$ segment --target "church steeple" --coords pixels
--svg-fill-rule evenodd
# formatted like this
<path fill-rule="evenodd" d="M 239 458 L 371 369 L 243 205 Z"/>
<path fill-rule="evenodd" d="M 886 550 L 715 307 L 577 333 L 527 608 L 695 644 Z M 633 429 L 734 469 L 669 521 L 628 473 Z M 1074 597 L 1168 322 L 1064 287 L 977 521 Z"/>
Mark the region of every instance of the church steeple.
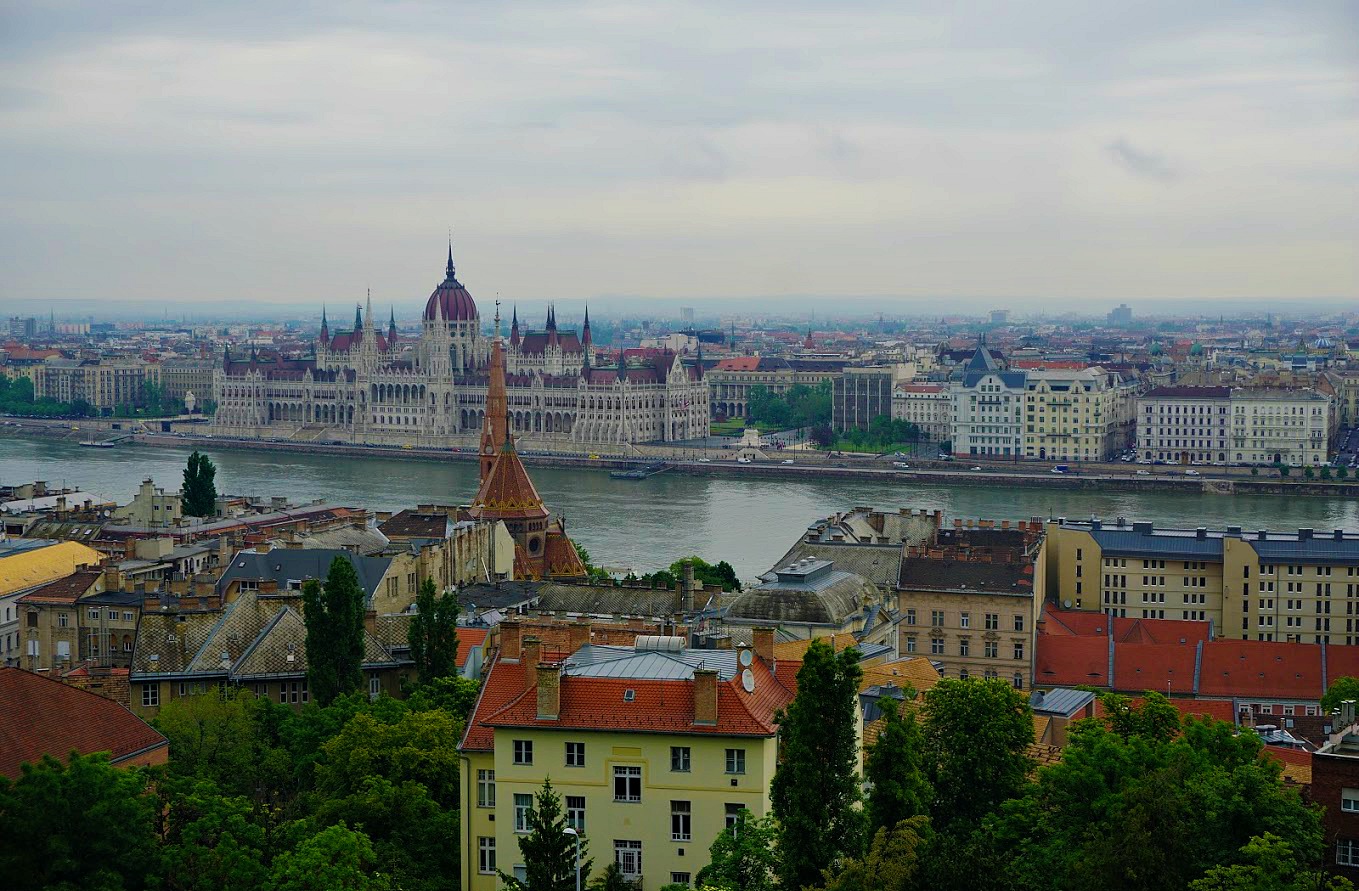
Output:
<path fill-rule="evenodd" d="M 587 305 L 585 308 L 583 325 L 582 330 L 582 345 L 587 348 L 592 345 L 592 338 Z"/>
<path fill-rule="evenodd" d="M 361 305 L 356 304 L 356 310 L 354 326 L 354 331 L 356 334 L 362 332 L 364 324 Z"/>
<path fill-rule="evenodd" d="M 452 253 L 451 240 L 451 234 L 448 244 L 448 250 L 446 270 L 446 280 L 451 281 L 456 281 L 455 272 L 455 266 Z"/>
<path fill-rule="evenodd" d="M 394 305 L 390 311 L 388 335 L 387 334 L 388 345 L 389 349 L 394 347 L 398 335 L 397 328 L 394 316 Z"/>
<path fill-rule="evenodd" d="M 511 346 L 518 346 L 520 342 L 519 324 L 517 320 L 517 304 L 512 311 L 512 322 L 510 330 L 510 342 Z"/>
<path fill-rule="evenodd" d="M 328 346 L 329 342 L 329 331 L 326 310 L 323 305 L 323 312 L 320 329 L 320 340 Z"/>
<path fill-rule="evenodd" d="M 494 322 L 494 334 L 491 351 L 488 386 L 485 412 L 479 452 L 480 473 L 479 480 L 484 485 L 495 463 L 497 452 L 509 435 L 508 414 L 504 359 L 500 338 L 500 324 L 499 305 L 497 301 Z"/>

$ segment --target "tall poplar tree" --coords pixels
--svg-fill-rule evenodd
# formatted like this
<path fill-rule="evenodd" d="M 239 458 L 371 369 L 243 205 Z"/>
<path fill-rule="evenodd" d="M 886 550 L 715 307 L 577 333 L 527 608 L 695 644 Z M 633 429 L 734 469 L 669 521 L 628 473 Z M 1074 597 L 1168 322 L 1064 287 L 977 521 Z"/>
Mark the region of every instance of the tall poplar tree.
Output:
<path fill-rule="evenodd" d="M 857 695 L 861 674 L 858 651 L 852 648 L 836 653 L 826 643 L 815 640 L 808 649 L 797 677 L 797 695 L 786 711 L 779 714 L 782 757 L 771 785 L 772 810 L 777 821 L 781 884 L 787 889 L 819 885 L 825 871 L 840 857 L 862 854 L 862 814 L 858 806 L 861 796 L 857 765 Z"/>
<path fill-rule="evenodd" d="M 183 474 L 183 484 L 181 493 L 182 511 L 186 516 L 207 517 L 215 515 L 217 492 L 215 485 L 215 466 L 209 457 L 195 450 L 190 456 Z"/>
<path fill-rule="evenodd" d="M 352 563 L 345 556 L 337 556 L 330 565 L 324 587 L 312 578 L 303 585 L 309 686 L 311 694 L 322 706 L 329 705 L 337 696 L 355 691 L 361 686 L 364 648 L 364 619 L 366 595 L 359 583 Z"/>
<path fill-rule="evenodd" d="M 879 706 L 883 714 L 883 725 L 873 745 L 868 749 L 865 766 L 865 775 L 869 788 L 866 810 L 869 833 L 885 828 L 890 834 L 901 821 L 920 815 L 929 817 L 932 792 L 924 767 L 924 734 L 913 710 L 906 709 L 903 716 L 900 702 L 889 697 L 879 697 Z"/>
<path fill-rule="evenodd" d="M 408 636 L 412 658 L 421 684 L 426 684 L 438 679 L 455 675 L 458 667 L 458 652 L 457 621 L 459 610 L 456 596 L 450 594 L 438 595 L 433 579 L 428 578 L 421 584 L 416 600 L 417 613 L 411 618 Z"/>

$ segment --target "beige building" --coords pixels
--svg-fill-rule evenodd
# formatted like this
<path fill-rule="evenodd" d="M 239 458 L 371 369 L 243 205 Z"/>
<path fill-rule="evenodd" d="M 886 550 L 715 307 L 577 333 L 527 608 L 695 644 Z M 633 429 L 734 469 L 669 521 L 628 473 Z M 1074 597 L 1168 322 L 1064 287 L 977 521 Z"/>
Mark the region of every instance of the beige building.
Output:
<path fill-rule="evenodd" d="M 834 380 L 844 365 L 844 361 L 827 361 L 754 356 L 725 358 L 704 373 L 709 387 L 709 404 L 714 415 L 731 418 L 746 416 L 751 388 L 763 387 L 775 395 L 784 395 L 795 385 L 814 387 L 826 380 Z"/>
<path fill-rule="evenodd" d="M 205 401 L 213 398 L 214 374 L 216 363 L 210 360 L 192 359 L 167 360 L 160 365 L 161 383 L 165 397 L 183 403 L 187 395 L 192 393 L 200 412 Z"/>
<path fill-rule="evenodd" d="M 182 516 L 182 506 L 180 493 L 168 493 L 162 488 L 156 487 L 152 478 L 145 478 L 141 484 L 138 492 L 128 504 L 119 507 L 112 513 L 113 522 L 146 527 L 170 526 L 179 522 Z"/>
<path fill-rule="evenodd" d="M 1178 386 L 1155 387 L 1137 401 L 1137 447 L 1139 459 L 1175 463 L 1226 463 L 1229 459 L 1229 422 L 1231 389 L 1223 386 L 1200 387 Z"/>
<path fill-rule="evenodd" d="M 947 388 L 941 384 L 917 383 L 900 383 L 894 390 L 892 402 L 892 417 L 915 425 L 925 437 L 938 442 L 948 440 L 950 433 L 950 412 L 952 401 Z"/>
<path fill-rule="evenodd" d="M 1044 533 L 1040 522 L 982 522 L 976 527 L 956 521 L 954 528 L 941 530 L 930 543 L 906 546 L 897 587 L 899 622 L 899 652 L 902 657 L 922 656 L 938 664 L 944 677 L 1004 678 L 1020 690 L 1031 686 L 1035 628 L 1045 585 Z"/>
<path fill-rule="evenodd" d="M 144 404 L 146 383 L 160 385 L 160 366 L 137 358 L 118 357 L 95 360 L 79 360 L 51 357 L 35 368 L 32 374 L 36 399 L 49 398 L 59 402 L 86 401 L 97 410 L 111 410 L 116 407 L 127 405 L 139 406 Z"/>
<path fill-rule="evenodd" d="M 1047 596 L 1068 608 L 1095 610 L 1123 617 L 1204 620 L 1212 622 L 1217 636 L 1235 639 L 1359 645 L 1359 617 L 1353 607 L 1359 592 L 1359 535 L 1338 530 L 1326 533 L 1304 528 L 1293 532 L 1247 531 L 1236 525 L 1222 530 L 1157 529 L 1150 523 L 1118 520 L 1114 522 L 1057 520 L 1047 525 Z"/>
<path fill-rule="evenodd" d="M 1135 389 L 1118 374 L 1098 367 L 1076 370 L 1037 370 L 1027 372 L 1023 441 L 1025 458 L 1078 462 L 1107 460 L 1131 444 L 1134 431 Z"/>
<path fill-rule="evenodd" d="M 1232 391 L 1230 402 L 1230 461 L 1239 464 L 1283 464 L 1293 466 L 1315 466 L 1327 461 L 1333 406 L 1331 397 L 1310 389 L 1288 390 L 1261 390 L 1240 388 Z"/>
<path fill-rule="evenodd" d="M 468 519 L 465 512 L 456 506 L 428 504 L 401 511 L 391 516 L 380 516 L 379 530 L 393 545 L 390 551 L 403 550 L 414 557 L 414 570 L 421 579 L 432 577 L 441 591 L 497 579 L 513 579 L 515 541 L 503 522 L 479 522 Z"/>

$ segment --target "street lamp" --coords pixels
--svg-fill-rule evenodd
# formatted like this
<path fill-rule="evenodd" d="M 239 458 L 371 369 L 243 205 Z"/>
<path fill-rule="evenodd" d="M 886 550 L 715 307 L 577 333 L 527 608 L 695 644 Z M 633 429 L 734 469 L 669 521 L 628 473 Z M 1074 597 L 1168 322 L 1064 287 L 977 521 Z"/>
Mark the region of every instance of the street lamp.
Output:
<path fill-rule="evenodd" d="M 573 827 L 567 826 L 564 830 L 564 834 L 574 837 L 575 841 L 575 881 L 576 891 L 581 891 L 580 846 L 580 836 L 578 831 Z"/>

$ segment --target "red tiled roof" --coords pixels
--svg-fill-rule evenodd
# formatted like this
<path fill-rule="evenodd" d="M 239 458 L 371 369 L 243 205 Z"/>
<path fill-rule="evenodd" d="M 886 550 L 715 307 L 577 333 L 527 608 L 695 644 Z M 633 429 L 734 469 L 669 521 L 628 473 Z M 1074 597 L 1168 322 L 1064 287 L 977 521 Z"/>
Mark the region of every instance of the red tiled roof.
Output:
<path fill-rule="evenodd" d="M 74 604 L 78 598 L 88 592 L 101 576 L 101 572 L 97 570 L 83 570 L 53 581 L 34 589 L 27 594 L 18 599 L 18 603 Z"/>
<path fill-rule="evenodd" d="M 1080 685 L 1109 686 L 1108 672 L 1109 646 L 1107 638 L 1097 636 L 1043 635 L 1038 635 L 1035 657 L 1034 683 L 1046 686 L 1075 686 Z"/>
<path fill-rule="evenodd" d="M 1300 702 L 1317 701 L 1326 691 L 1322 680 L 1321 649 L 1319 645 L 1307 644 L 1228 640 L 1218 640 L 1205 644 L 1200 674 L 1199 693 L 1204 696 L 1244 696 L 1273 699 L 1293 699 Z"/>
<path fill-rule="evenodd" d="M 489 633 L 489 629 L 459 627 L 456 631 L 458 642 L 459 667 L 465 666 L 472 650 L 483 645 Z"/>
<path fill-rule="evenodd" d="M 490 472 L 477 493 L 472 504 L 470 513 L 477 519 L 533 519 L 546 518 L 548 513 L 528 474 L 511 443 L 508 439 L 495 459 Z"/>
<path fill-rule="evenodd" d="M 0 775 L 17 779 L 22 763 L 38 761 L 44 753 L 65 761 L 72 749 L 84 755 L 108 750 L 114 763 L 145 751 L 169 745 L 167 739 L 121 705 L 99 695 L 17 668 L 0 668 L 0 745 Z"/>
<path fill-rule="evenodd" d="M 1193 694 L 1196 645 L 1172 645 L 1149 643 L 1117 643 L 1116 647 L 1112 688 L 1120 690 L 1147 690 L 1177 694 Z"/>
<path fill-rule="evenodd" d="M 729 371 L 753 371 L 757 370 L 761 357 L 753 356 L 721 359 L 716 366 L 716 370 Z"/>
<path fill-rule="evenodd" d="M 550 727 L 664 733 L 692 733 L 767 736 L 776 732 L 773 716 L 790 702 L 794 695 L 783 683 L 789 679 L 782 669 L 776 678 L 762 661 L 756 659 L 750 668 L 755 678 L 755 692 L 747 694 L 737 677 L 717 681 L 718 703 L 716 725 L 694 725 L 693 682 L 686 680 L 663 680 L 569 676 L 561 677 L 558 719 L 549 721 L 538 720 L 535 688 L 527 685 L 522 663 L 495 660 L 462 743 L 463 750 L 489 750 L 493 747 L 495 727 Z M 632 701 L 624 701 L 624 691 L 633 690 Z"/>

